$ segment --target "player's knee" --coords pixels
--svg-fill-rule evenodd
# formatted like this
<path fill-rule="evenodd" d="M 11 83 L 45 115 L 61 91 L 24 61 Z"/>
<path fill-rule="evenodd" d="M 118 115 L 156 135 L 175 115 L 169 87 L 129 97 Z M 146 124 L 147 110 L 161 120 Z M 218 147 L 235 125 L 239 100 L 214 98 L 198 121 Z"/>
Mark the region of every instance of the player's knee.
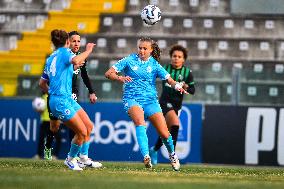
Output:
<path fill-rule="evenodd" d="M 145 120 L 143 119 L 133 119 L 134 124 L 137 125 L 145 125 Z"/>
<path fill-rule="evenodd" d="M 93 129 L 94 125 L 92 124 L 88 124 L 87 127 L 87 135 L 89 136 L 91 133 Z"/>
<path fill-rule="evenodd" d="M 86 130 L 78 133 L 77 134 L 78 141 L 82 141 L 82 142 L 86 140 L 87 134 Z"/>

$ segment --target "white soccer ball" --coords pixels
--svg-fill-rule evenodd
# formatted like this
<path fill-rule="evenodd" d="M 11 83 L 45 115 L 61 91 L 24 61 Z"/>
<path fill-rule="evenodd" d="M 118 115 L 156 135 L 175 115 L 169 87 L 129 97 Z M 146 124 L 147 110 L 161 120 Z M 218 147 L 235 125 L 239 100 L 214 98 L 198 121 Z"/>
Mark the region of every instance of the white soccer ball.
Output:
<path fill-rule="evenodd" d="M 141 13 L 141 17 L 144 22 L 148 25 L 153 25 L 157 23 L 161 18 L 161 12 L 159 8 L 155 5 L 146 5 L 148 6 L 144 7 Z"/>
<path fill-rule="evenodd" d="M 44 111 L 46 107 L 46 103 L 44 99 L 40 97 L 36 97 L 32 102 L 32 106 L 35 111 L 40 112 Z"/>

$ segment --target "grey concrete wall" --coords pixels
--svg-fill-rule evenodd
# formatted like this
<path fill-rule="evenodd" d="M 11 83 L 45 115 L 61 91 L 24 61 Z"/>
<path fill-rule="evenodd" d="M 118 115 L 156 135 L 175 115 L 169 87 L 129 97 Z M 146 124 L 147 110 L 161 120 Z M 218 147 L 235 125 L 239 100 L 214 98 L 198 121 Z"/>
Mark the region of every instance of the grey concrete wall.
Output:
<path fill-rule="evenodd" d="M 284 0 L 231 0 L 231 13 L 236 14 L 284 14 Z"/>

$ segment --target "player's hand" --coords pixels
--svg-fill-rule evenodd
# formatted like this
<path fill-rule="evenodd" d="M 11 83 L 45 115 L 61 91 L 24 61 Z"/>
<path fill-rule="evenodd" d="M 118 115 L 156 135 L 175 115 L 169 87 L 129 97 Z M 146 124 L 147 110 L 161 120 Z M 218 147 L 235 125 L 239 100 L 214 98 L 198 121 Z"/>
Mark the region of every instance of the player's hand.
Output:
<path fill-rule="evenodd" d="M 90 102 L 93 104 L 97 101 L 97 97 L 96 97 L 95 93 L 93 93 L 89 95 Z"/>
<path fill-rule="evenodd" d="M 88 51 L 92 52 L 95 45 L 96 47 L 96 44 L 92 43 L 87 43 L 86 47 L 86 51 Z"/>
<path fill-rule="evenodd" d="M 174 87 L 176 91 L 179 91 L 181 95 L 182 94 L 188 94 L 188 93 L 183 87 L 184 83 L 182 83 L 176 82 L 175 87 Z"/>
<path fill-rule="evenodd" d="M 183 81 L 179 83 L 181 83 L 182 84 L 182 88 L 185 90 L 187 90 L 189 86 L 190 85 L 188 85 Z"/>
<path fill-rule="evenodd" d="M 120 82 L 124 83 L 129 82 L 133 81 L 132 80 L 132 78 L 128 76 L 118 76 L 117 80 Z"/>
<path fill-rule="evenodd" d="M 184 82 L 183 89 L 187 90 L 189 87 L 189 85 L 188 85 L 185 83 Z"/>

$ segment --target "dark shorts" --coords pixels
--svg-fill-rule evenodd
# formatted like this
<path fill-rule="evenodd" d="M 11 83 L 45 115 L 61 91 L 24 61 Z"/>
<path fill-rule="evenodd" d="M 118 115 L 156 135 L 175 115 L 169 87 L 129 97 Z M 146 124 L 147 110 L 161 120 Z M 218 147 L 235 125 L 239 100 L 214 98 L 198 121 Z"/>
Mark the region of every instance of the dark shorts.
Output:
<path fill-rule="evenodd" d="M 177 116 L 180 109 L 181 109 L 181 105 L 168 101 L 162 100 L 159 101 L 163 114 L 164 115 L 166 115 L 169 111 L 174 110 Z"/>

